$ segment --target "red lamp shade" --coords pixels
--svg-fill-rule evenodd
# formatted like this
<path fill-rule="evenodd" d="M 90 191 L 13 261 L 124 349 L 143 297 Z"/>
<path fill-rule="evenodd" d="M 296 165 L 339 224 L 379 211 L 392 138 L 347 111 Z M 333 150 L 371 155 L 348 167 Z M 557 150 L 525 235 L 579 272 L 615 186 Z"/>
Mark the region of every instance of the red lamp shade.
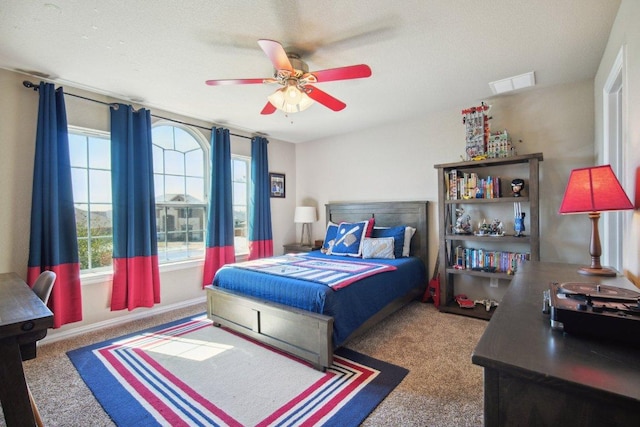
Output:
<path fill-rule="evenodd" d="M 591 262 L 590 266 L 580 268 L 578 272 L 585 275 L 608 276 L 613 276 L 617 275 L 616 271 L 610 268 L 602 267 L 600 262 L 601 252 L 601 247 L 598 228 L 598 223 L 601 211 L 607 211 L 633 209 L 632 204 L 609 165 L 572 170 L 559 211 L 561 214 L 582 213 L 588 213 L 592 224 L 590 247 Z"/>
<path fill-rule="evenodd" d="M 560 207 L 559 213 L 563 214 L 597 212 L 606 211 L 633 209 L 633 205 L 626 194 L 611 168 L 609 165 L 600 166 L 577 169 L 572 171 L 567 185 L 562 203 Z"/>

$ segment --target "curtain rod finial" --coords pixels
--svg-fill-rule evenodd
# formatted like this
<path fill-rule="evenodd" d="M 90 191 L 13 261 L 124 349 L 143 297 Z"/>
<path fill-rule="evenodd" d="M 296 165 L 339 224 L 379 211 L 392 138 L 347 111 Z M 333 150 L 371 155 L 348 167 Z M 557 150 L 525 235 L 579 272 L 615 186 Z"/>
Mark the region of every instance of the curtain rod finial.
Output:
<path fill-rule="evenodd" d="M 29 81 L 26 80 L 22 82 L 24 87 L 34 89 L 32 90 L 36 91 L 38 90 L 38 86 L 35 84 Z"/>

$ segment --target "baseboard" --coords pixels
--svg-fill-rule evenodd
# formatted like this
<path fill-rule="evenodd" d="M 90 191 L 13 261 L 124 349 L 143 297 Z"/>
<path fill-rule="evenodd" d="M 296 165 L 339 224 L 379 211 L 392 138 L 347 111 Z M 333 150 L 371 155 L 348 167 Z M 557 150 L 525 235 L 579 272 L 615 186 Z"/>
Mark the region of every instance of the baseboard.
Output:
<path fill-rule="evenodd" d="M 206 303 L 206 296 L 200 297 L 164 306 L 151 308 L 148 310 L 137 313 L 133 313 L 115 318 L 62 331 L 53 330 L 49 330 L 48 335 L 37 343 L 40 345 L 50 343 L 66 339 L 75 337 L 82 334 L 105 328 L 124 324 L 129 322 L 154 316 L 160 314 L 198 304 Z"/>

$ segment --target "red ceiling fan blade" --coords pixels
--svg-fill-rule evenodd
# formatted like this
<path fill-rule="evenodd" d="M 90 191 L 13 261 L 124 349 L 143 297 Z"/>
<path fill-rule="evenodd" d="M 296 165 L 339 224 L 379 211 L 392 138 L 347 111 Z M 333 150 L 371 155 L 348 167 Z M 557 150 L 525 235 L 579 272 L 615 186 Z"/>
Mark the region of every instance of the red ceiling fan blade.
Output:
<path fill-rule="evenodd" d="M 314 86 L 306 85 L 305 88 L 309 90 L 306 92 L 309 97 L 318 102 L 322 104 L 328 108 L 334 111 L 340 111 L 346 107 L 346 104 Z"/>
<path fill-rule="evenodd" d="M 267 115 L 272 114 L 276 111 L 276 107 L 271 104 L 270 102 L 266 102 L 268 103 L 266 104 L 261 112 L 262 115 Z"/>
<path fill-rule="evenodd" d="M 224 79 L 222 80 L 207 80 L 205 83 L 212 86 L 230 85 L 241 84 L 261 84 L 265 82 L 265 79 Z"/>
<path fill-rule="evenodd" d="M 294 70 L 284 49 L 281 44 L 276 41 L 266 39 L 262 39 L 257 42 L 269 58 L 274 66 L 275 70 L 287 70 L 293 72 Z"/>
<path fill-rule="evenodd" d="M 318 82 L 322 82 L 353 79 L 364 78 L 370 77 L 372 73 L 370 67 L 364 64 L 336 68 L 312 72 L 311 74 L 315 75 Z"/>

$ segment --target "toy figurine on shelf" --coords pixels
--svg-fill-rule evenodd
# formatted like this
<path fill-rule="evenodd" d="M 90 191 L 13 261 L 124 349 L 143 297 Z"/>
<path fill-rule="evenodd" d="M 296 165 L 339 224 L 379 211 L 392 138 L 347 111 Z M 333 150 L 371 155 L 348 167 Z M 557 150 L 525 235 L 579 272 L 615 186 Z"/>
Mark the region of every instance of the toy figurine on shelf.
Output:
<path fill-rule="evenodd" d="M 475 234 L 479 236 L 489 235 L 491 231 L 490 226 L 490 224 L 487 224 L 485 219 L 481 222 L 478 227 L 478 231 Z"/>
<path fill-rule="evenodd" d="M 476 300 L 474 301 L 474 305 L 479 304 L 484 305 L 487 312 L 488 312 L 494 307 L 496 307 L 500 304 L 496 301 L 491 299 L 485 299 L 483 300 Z"/>
<path fill-rule="evenodd" d="M 460 208 L 456 208 L 456 224 L 453 230 L 454 234 L 471 234 L 471 230 L 470 215 L 464 215 L 464 209 Z"/>
<path fill-rule="evenodd" d="M 514 202 L 514 226 L 515 236 L 518 237 L 525 235 L 523 233 L 525 230 L 525 226 L 524 222 L 525 214 L 521 209 L 521 205 L 520 202 Z"/>
<path fill-rule="evenodd" d="M 522 195 L 520 194 L 524 188 L 524 180 L 519 178 L 515 178 L 517 179 L 512 180 L 511 184 L 512 188 L 513 197 L 519 197 Z"/>
<path fill-rule="evenodd" d="M 502 223 L 499 219 L 495 219 L 489 224 L 484 220 L 478 225 L 478 230 L 474 235 L 481 236 L 490 236 L 499 237 L 504 236 L 503 227 Z"/>
<path fill-rule="evenodd" d="M 490 235 L 493 236 L 502 236 L 504 235 L 502 222 L 498 219 L 494 219 L 490 225 Z"/>

